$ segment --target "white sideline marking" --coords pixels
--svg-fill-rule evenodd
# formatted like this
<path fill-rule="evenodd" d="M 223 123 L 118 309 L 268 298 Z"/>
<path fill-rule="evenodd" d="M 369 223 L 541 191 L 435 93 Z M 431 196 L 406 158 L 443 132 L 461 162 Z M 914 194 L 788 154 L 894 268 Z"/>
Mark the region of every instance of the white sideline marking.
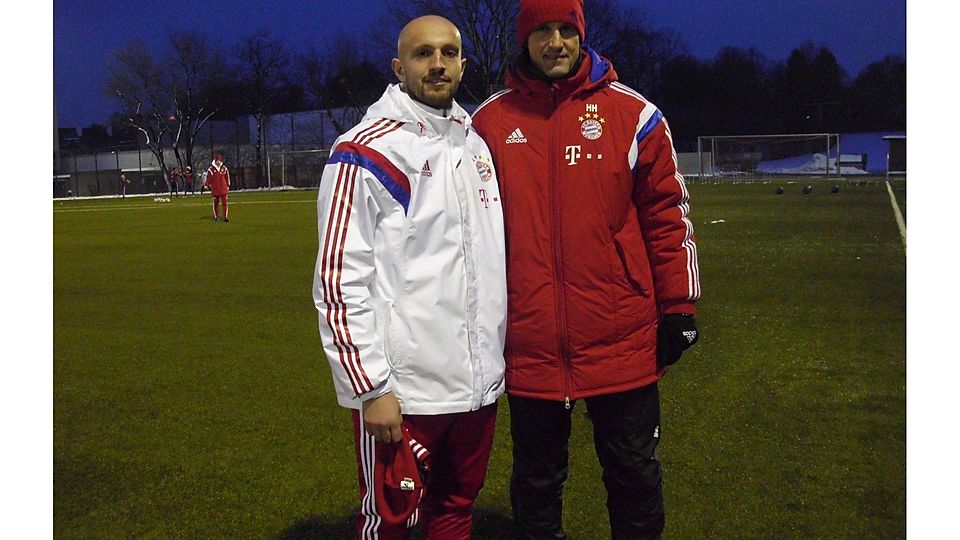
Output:
<path fill-rule="evenodd" d="M 886 181 L 886 186 L 899 230 L 904 248 L 905 252 L 907 247 L 906 242 L 906 226 L 900 209 L 896 200 L 889 181 Z"/>
<path fill-rule="evenodd" d="M 170 207 L 170 203 L 156 203 L 147 205 L 117 206 L 90 208 L 59 209 L 54 208 L 54 213 L 91 212 L 122 210 L 137 210 L 163 208 Z M 245 201 L 229 202 L 230 206 L 236 205 L 259 204 L 277 204 L 300 203 L 307 203 L 316 204 L 316 200 L 295 200 L 293 201 Z M 175 207 L 201 207 L 208 208 L 211 204 L 210 202 L 204 203 L 194 203 L 176 204 Z"/>

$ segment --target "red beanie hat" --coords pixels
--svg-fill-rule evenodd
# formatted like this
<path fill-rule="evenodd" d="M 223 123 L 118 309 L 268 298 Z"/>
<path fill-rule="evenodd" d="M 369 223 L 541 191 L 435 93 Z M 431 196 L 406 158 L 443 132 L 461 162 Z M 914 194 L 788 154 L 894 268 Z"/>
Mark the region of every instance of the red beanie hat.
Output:
<path fill-rule="evenodd" d="M 417 511 L 419 503 L 423 496 L 427 473 L 429 469 L 426 461 L 429 456 L 428 450 L 410 436 L 409 432 L 404 428 L 402 441 L 395 444 L 377 443 L 374 479 L 374 486 L 377 511 L 385 523 L 396 526 L 406 523 Z"/>
<path fill-rule="evenodd" d="M 556 22 L 562 22 L 574 26 L 578 32 L 582 44 L 585 38 L 585 23 L 583 11 L 583 0 L 521 0 L 518 17 L 516 38 L 519 45 L 525 46 L 529 36 L 537 26 L 545 23 Z"/>

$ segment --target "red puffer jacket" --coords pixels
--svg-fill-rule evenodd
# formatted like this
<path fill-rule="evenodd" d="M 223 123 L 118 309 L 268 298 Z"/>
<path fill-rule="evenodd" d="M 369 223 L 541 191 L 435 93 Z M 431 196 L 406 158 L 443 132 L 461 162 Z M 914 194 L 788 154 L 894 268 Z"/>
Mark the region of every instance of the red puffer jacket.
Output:
<path fill-rule="evenodd" d="M 507 392 L 520 396 L 554 400 L 571 400 L 633 389 L 655 382 L 663 373 L 656 365 L 656 332 L 659 318 L 666 313 L 692 313 L 700 292 L 696 249 L 687 191 L 678 169 L 669 127 L 658 109 L 637 92 L 617 82 L 611 63 L 585 47 L 583 60 L 575 75 L 553 83 L 530 78 L 514 67 L 508 79 L 508 89 L 493 95 L 474 112 L 473 125 L 492 151 L 502 192 L 507 244 L 508 322 L 505 351 Z"/>

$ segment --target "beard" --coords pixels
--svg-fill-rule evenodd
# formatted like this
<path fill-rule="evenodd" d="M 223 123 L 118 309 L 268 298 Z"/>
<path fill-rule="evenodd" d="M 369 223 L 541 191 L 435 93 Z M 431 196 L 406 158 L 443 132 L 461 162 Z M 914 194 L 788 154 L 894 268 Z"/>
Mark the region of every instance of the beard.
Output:
<path fill-rule="evenodd" d="M 450 81 L 445 85 L 439 88 L 421 80 L 414 85 L 406 84 L 406 92 L 414 99 L 424 104 L 436 109 L 447 109 L 451 107 L 459 85 L 459 81 Z"/>

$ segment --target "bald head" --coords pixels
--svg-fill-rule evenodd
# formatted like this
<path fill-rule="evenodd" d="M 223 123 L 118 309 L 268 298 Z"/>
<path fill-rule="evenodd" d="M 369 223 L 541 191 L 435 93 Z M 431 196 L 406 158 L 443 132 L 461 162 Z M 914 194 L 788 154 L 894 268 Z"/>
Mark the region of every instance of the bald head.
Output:
<path fill-rule="evenodd" d="M 448 33 L 456 42 L 458 50 L 461 45 L 461 39 L 459 30 L 452 22 L 442 16 L 432 15 L 426 15 L 414 19 L 407 23 L 399 34 L 397 50 L 398 57 L 402 58 L 404 49 L 409 47 L 421 39 L 424 34 L 430 35 Z"/>
<path fill-rule="evenodd" d="M 466 61 L 462 58 L 460 32 L 453 23 L 441 16 L 429 15 L 417 18 L 409 22 L 401 31 L 398 39 L 397 56 L 392 62 L 392 69 L 407 93 L 414 99 L 435 108 L 449 108 L 459 85 Z"/>

